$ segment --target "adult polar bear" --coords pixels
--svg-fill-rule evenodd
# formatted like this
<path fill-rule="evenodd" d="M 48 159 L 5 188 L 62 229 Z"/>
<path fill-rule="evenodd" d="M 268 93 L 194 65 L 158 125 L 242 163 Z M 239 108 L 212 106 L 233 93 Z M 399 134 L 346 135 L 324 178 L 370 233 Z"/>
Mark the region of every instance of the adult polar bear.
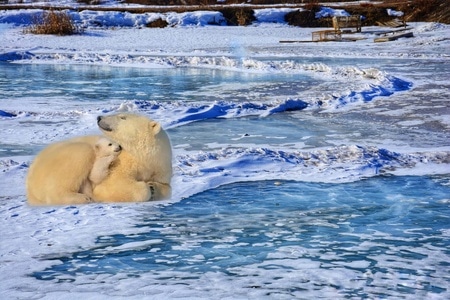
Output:
<path fill-rule="evenodd" d="M 110 167 L 110 174 L 93 189 L 93 201 L 98 202 L 141 202 L 153 200 L 168 199 L 171 195 L 170 181 L 172 176 L 172 152 L 169 138 L 159 123 L 140 115 L 128 113 L 118 114 L 98 117 L 97 122 L 100 129 L 107 137 L 121 145 L 122 151 Z M 100 136 L 83 136 L 60 142 L 51 145 L 38 154 L 30 167 L 27 178 L 27 194 L 29 205 L 54 205 L 87 203 L 91 201 L 89 197 L 81 193 L 80 189 L 83 183 L 88 177 L 95 158 L 94 146 Z"/>

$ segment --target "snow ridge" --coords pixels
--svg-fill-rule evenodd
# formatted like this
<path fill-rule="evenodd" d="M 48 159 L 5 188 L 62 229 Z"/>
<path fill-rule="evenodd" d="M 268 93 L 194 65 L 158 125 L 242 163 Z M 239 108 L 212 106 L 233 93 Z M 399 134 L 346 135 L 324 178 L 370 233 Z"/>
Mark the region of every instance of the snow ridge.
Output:
<path fill-rule="evenodd" d="M 208 189 L 233 182 L 267 180 L 287 180 L 311 182 L 322 182 L 337 183 L 357 181 L 366 178 L 386 174 L 394 174 L 399 171 L 407 169 L 411 172 L 415 167 L 431 174 L 436 174 L 446 169 L 450 160 L 450 152 L 445 150 L 429 152 L 397 153 L 386 149 L 369 146 L 350 145 L 316 150 L 283 151 L 266 148 L 230 148 L 214 151 L 180 155 L 176 156 L 176 173 L 174 186 L 184 186 L 186 190 L 174 192 L 179 197 L 186 197 L 196 192 L 203 191 L 205 182 L 209 184 Z M 177 180 L 183 180 L 183 184 L 177 184 Z M 185 184 L 189 181 L 193 184 Z"/>

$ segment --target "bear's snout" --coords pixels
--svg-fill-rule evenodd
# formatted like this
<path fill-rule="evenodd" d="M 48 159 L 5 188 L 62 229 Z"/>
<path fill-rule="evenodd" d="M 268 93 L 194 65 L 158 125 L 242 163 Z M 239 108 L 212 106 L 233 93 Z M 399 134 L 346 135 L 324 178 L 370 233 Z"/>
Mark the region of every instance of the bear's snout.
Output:
<path fill-rule="evenodd" d="M 98 116 L 97 119 L 97 123 L 100 129 L 101 129 L 105 131 L 111 131 L 113 130 L 111 126 L 107 120 L 107 119 L 101 116 Z"/>

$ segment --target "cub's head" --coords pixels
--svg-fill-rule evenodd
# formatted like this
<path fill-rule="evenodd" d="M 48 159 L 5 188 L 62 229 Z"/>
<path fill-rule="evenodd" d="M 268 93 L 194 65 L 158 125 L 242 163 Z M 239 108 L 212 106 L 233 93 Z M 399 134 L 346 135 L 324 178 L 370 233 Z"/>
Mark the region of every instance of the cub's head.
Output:
<path fill-rule="evenodd" d="M 152 142 L 157 134 L 161 131 L 161 127 L 159 123 L 144 116 L 130 113 L 121 113 L 116 115 L 100 116 L 97 119 L 97 123 L 99 127 L 106 136 L 119 143 L 126 149 L 131 147 L 135 147 L 138 143 L 144 145 Z"/>
<path fill-rule="evenodd" d="M 96 143 L 94 147 L 95 149 L 96 156 L 98 157 L 113 156 L 117 156 L 121 152 L 122 148 L 118 143 L 112 141 L 107 138 L 101 137 Z"/>

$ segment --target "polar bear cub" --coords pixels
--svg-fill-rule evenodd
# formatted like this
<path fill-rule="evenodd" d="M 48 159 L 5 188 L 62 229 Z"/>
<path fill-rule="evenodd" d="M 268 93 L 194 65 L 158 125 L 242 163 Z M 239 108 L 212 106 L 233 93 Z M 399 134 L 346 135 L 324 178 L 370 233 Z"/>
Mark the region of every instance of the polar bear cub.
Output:
<path fill-rule="evenodd" d="M 99 184 L 109 175 L 110 167 L 115 160 L 116 160 L 122 149 L 122 148 L 118 143 L 114 142 L 109 139 L 104 137 L 100 137 L 94 146 L 95 156 L 95 160 L 93 164 L 92 168 L 87 179 L 80 188 L 80 192 L 92 198 L 94 188 Z"/>

